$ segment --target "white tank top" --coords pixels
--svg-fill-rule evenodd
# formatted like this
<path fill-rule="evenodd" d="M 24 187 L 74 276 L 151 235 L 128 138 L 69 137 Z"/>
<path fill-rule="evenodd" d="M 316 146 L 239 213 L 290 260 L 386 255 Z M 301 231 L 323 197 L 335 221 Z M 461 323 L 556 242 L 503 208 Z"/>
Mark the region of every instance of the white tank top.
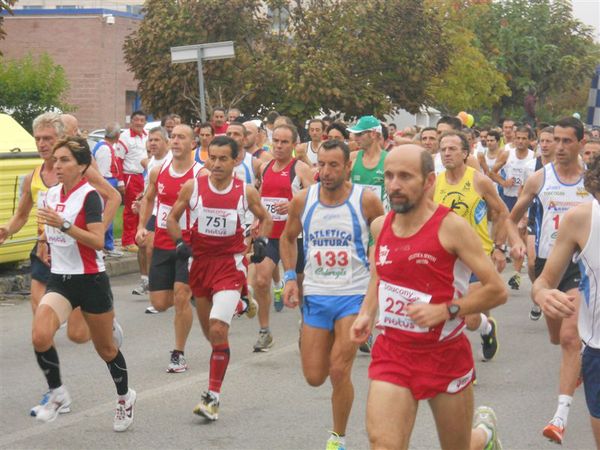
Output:
<path fill-rule="evenodd" d="M 307 143 L 307 147 L 306 152 L 308 158 L 312 165 L 315 166 L 318 164 L 318 156 L 317 151 L 312 148 L 312 141 L 308 141 Z"/>
<path fill-rule="evenodd" d="M 600 349 L 600 253 L 600 204 L 598 200 L 594 199 L 592 205 L 590 233 L 586 244 L 582 251 L 573 260 L 579 264 L 580 272 L 582 277 L 580 285 L 583 300 L 580 304 L 580 308 L 578 320 L 578 325 L 579 335 L 585 344 L 596 349 Z"/>
<path fill-rule="evenodd" d="M 246 183 L 247 185 L 256 186 L 256 178 L 253 167 L 253 157 L 251 153 L 246 152 L 244 159 L 240 165 L 234 167 L 234 172 L 235 176 Z M 248 208 L 245 215 L 244 222 L 246 226 L 250 226 L 254 220 L 254 215 Z"/>
<path fill-rule="evenodd" d="M 504 195 L 508 197 L 517 197 L 519 192 L 520 187 L 524 184 L 524 180 L 526 175 L 527 163 L 531 160 L 535 158 L 534 151 L 528 150 L 526 158 L 519 159 L 516 154 L 516 149 L 512 148 L 508 149 L 509 154 L 504 169 L 506 175 L 506 179 L 514 178 L 515 182 L 513 186 L 503 188 Z"/>
<path fill-rule="evenodd" d="M 320 204 L 319 197 L 321 183 L 309 187 L 303 214 L 301 219 L 304 233 L 305 275 L 303 286 L 304 295 L 325 295 L 332 296 L 365 295 L 370 276 L 367 252 L 369 239 L 369 230 L 368 225 L 362 213 L 361 202 L 363 190 L 362 186 L 354 184 L 348 198 L 340 205 L 331 207 Z"/>
<path fill-rule="evenodd" d="M 536 250 L 539 258 L 547 259 L 554 245 L 556 239 L 561 218 L 569 209 L 583 203 L 590 202 L 593 198 L 585 189 L 582 176 L 576 183 L 567 185 L 562 183 L 557 176 L 553 162 L 543 166 L 544 174 L 544 182 L 537 195 L 539 206 L 536 210 L 538 216 L 536 222 L 540 227 L 537 234 Z"/>
<path fill-rule="evenodd" d="M 439 152 L 434 155 L 434 169 L 436 176 L 440 174 L 442 172 L 446 170 L 443 164 L 441 157 L 441 153 Z"/>
<path fill-rule="evenodd" d="M 154 155 L 150 159 L 148 163 L 147 169 L 145 173 L 144 179 L 145 191 L 148 185 L 149 179 L 149 175 L 151 171 L 154 167 L 161 167 L 165 163 L 169 163 L 172 159 L 172 152 L 169 150 L 162 159 L 156 159 Z M 158 206 L 157 197 L 156 195 L 153 204 L 152 215 L 156 216 Z"/>

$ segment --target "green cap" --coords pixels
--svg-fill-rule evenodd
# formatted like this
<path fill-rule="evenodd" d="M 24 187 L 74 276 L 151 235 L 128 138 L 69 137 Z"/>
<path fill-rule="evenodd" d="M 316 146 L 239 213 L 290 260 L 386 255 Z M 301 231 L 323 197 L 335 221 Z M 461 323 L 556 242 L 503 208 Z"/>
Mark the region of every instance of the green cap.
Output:
<path fill-rule="evenodd" d="M 380 121 L 372 115 L 367 116 L 362 116 L 354 126 L 347 129 L 351 133 L 360 133 L 366 131 L 376 131 L 381 133 L 382 130 Z"/>

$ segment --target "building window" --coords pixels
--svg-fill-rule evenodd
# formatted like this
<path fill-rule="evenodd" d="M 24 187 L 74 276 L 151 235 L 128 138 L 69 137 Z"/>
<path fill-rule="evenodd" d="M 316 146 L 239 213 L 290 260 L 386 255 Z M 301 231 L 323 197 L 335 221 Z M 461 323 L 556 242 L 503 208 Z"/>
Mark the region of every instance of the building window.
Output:
<path fill-rule="evenodd" d="M 126 5 L 126 12 L 132 14 L 141 15 L 142 13 L 142 11 L 143 5 Z"/>

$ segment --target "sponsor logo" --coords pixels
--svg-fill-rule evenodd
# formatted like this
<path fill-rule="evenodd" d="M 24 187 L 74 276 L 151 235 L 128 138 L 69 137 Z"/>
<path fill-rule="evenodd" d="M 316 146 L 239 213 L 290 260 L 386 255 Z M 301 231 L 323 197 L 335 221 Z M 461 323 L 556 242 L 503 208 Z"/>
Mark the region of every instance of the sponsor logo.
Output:
<path fill-rule="evenodd" d="M 576 195 L 582 197 L 587 197 L 589 194 L 586 190 L 585 188 L 579 187 L 577 190 Z"/>
<path fill-rule="evenodd" d="M 430 262 L 434 263 L 437 261 L 437 257 L 427 253 L 423 253 L 417 252 L 419 253 L 414 253 L 410 255 L 409 254 L 408 260 L 411 261 L 415 260 L 416 264 L 429 264 Z"/>
<path fill-rule="evenodd" d="M 63 204 L 57 204 L 56 207 L 56 212 L 64 212 L 65 208 L 65 205 Z"/>
<path fill-rule="evenodd" d="M 387 261 L 387 258 L 389 254 L 389 249 L 386 245 L 382 245 L 379 249 L 379 253 L 378 258 L 377 265 L 380 265 L 391 264 L 391 261 Z"/>
<path fill-rule="evenodd" d="M 165 187 L 163 183 L 162 182 L 158 182 L 157 185 L 157 187 L 159 194 L 164 195 L 165 193 Z"/>
<path fill-rule="evenodd" d="M 327 278 L 336 280 L 341 278 L 346 279 L 348 275 L 348 272 L 346 268 L 337 268 L 331 269 L 329 268 L 319 267 L 315 269 L 315 275 L 322 277 L 326 277 Z"/>
<path fill-rule="evenodd" d="M 447 393 L 456 393 L 465 388 L 472 380 L 473 372 L 472 368 L 467 374 L 463 376 L 451 381 L 446 389 Z"/>

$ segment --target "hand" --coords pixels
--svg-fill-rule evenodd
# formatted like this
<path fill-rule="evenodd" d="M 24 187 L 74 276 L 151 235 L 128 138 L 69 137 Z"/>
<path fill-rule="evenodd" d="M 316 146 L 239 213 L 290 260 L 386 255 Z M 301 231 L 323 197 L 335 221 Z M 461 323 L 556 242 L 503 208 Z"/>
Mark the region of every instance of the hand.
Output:
<path fill-rule="evenodd" d="M 8 232 L 8 228 L 9 227 L 4 226 L 0 227 L 0 244 L 1 244 L 9 237 Z"/>
<path fill-rule="evenodd" d="M 511 178 L 506 179 L 504 183 L 503 182 L 503 187 L 507 188 L 511 187 L 515 185 L 515 179 L 511 177 Z"/>
<path fill-rule="evenodd" d="M 449 319 L 450 317 L 447 307 L 447 304 L 412 303 L 407 306 L 407 313 L 410 319 L 418 326 L 422 328 L 431 328 Z"/>
<path fill-rule="evenodd" d="M 290 308 L 295 308 L 298 304 L 299 290 L 297 282 L 294 279 L 285 283 L 283 295 L 283 299 L 284 305 Z"/>
<path fill-rule="evenodd" d="M 192 251 L 191 247 L 180 238 L 180 239 L 177 240 L 176 251 L 177 258 L 180 259 L 186 260 L 192 257 L 193 252 Z"/>
<path fill-rule="evenodd" d="M 266 255 L 266 249 L 268 242 L 267 238 L 263 236 L 259 236 L 254 240 L 253 245 L 253 254 L 251 257 L 251 263 L 259 263 L 263 261 Z"/>
<path fill-rule="evenodd" d="M 145 244 L 146 239 L 149 233 L 147 229 L 143 228 L 139 229 L 138 230 L 136 234 L 135 239 L 137 246 L 142 248 Z"/>
<path fill-rule="evenodd" d="M 38 219 L 38 223 L 42 225 L 48 225 L 52 227 L 60 229 L 62 227 L 64 220 L 57 212 L 52 209 L 48 207 L 43 207 L 38 209 L 37 215 Z"/>
<path fill-rule="evenodd" d="M 367 315 L 363 313 L 359 313 L 352 325 L 350 329 L 350 337 L 351 341 L 357 344 L 361 344 L 366 342 L 371 332 L 373 320 Z"/>
<path fill-rule="evenodd" d="M 515 259 L 523 259 L 526 254 L 526 247 L 522 240 L 519 239 L 517 242 L 511 245 L 511 249 L 510 253 L 512 258 Z"/>
<path fill-rule="evenodd" d="M 577 312 L 574 304 L 575 296 L 570 296 L 556 289 L 541 289 L 535 297 L 535 302 L 539 305 L 546 316 L 553 319 L 561 319 L 571 317 Z"/>
<path fill-rule="evenodd" d="M 505 254 L 502 250 L 496 249 L 495 248 L 492 254 L 492 258 L 495 266 L 498 273 L 502 273 L 506 266 L 506 258 Z"/>
<path fill-rule="evenodd" d="M 46 241 L 38 241 L 37 246 L 36 255 L 42 262 L 48 266 L 50 266 L 50 256 L 48 244 Z"/>
<path fill-rule="evenodd" d="M 289 202 L 282 202 L 275 205 L 274 206 L 276 212 L 281 215 L 286 215 L 288 214 Z"/>
<path fill-rule="evenodd" d="M 258 219 L 255 219 L 252 224 L 250 228 L 250 235 L 252 239 L 254 239 L 258 238 L 259 234 L 259 224 L 260 224 Z"/>
<path fill-rule="evenodd" d="M 141 202 L 139 201 L 134 201 L 132 202 L 132 206 L 131 208 L 133 213 L 135 214 L 139 214 L 140 210 Z"/>

